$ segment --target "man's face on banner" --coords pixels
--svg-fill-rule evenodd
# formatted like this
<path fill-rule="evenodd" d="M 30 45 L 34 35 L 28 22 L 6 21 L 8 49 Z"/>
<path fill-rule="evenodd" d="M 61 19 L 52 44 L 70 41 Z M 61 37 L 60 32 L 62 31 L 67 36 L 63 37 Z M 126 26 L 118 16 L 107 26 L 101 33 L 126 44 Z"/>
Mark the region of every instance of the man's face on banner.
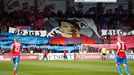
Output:
<path fill-rule="evenodd" d="M 63 33 L 63 34 L 67 34 L 68 36 L 68 34 L 72 35 L 74 31 L 75 33 L 76 31 L 76 27 L 75 29 L 74 25 L 70 24 L 72 23 L 64 22 L 65 21 L 61 22 L 61 26 L 60 26 Z"/>
<path fill-rule="evenodd" d="M 65 37 L 73 37 L 74 36 L 79 37 L 81 33 L 82 34 L 85 35 L 89 37 L 92 37 L 94 33 L 95 34 L 97 35 L 94 35 L 99 37 L 101 35 L 98 34 L 96 25 L 95 25 L 93 20 L 92 19 L 88 19 L 85 18 L 81 19 L 80 18 L 79 22 L 76 22 L 78 25 L 73 24 L 69 22 L 63 21 L 60 22 L 60 25 L 56 20 L 55 22 L 51 21 L 48 22 L 52 24 L 50 25 L 52 25 L 56 28 L 54 28 L 49 32 L 48 32 L 47 36 L 50 36 L 48 37 L 52 36 L 51 37 L 53 36 L 57 34 L 60 34 Z M 59 28 L 58 26 L 59 24 Z"/>

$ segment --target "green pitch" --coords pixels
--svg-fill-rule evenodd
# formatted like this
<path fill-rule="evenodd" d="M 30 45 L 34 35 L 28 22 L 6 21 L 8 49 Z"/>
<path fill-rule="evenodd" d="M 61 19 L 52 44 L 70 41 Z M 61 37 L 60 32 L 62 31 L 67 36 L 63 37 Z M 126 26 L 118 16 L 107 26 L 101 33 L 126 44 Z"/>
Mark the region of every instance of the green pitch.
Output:
<path fill-rule="evenodd" d="M 80 60 L 78 61 L 21 61 L 19 65 L 18 75 L 119 75 L 116 70 L 115 67 L 115 65 L 114 60 L 110 60 L 104 61 L 103 62 L 99 60 Z M 13 63 L 11 62 L 4 62 L 0 61 L 0 75 L 13 75 Z M 130 66 L 131 75 L 134 75 L 134 60 L 129 60 L 128 63 L 129 68 Z M 123 65 L 122 64 L 122 68 L 124 75 L 126 75 L 125 72 Z"/>

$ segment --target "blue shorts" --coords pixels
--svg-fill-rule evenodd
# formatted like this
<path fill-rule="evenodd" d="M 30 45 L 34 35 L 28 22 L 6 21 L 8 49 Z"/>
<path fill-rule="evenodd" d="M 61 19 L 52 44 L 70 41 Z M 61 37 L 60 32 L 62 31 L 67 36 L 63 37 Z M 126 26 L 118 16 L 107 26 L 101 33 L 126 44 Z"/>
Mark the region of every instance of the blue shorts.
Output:
<path fill-rule="evenodd" d="M 20 56 L 16 56 L 14 57 L 13 58 L 13 62 L 15 63 L 19 63 L 20 61 Z"/>
<path fill-rule="evenodd" d="M 127 64 L 127 59 L 125 58 L 119 58 L 117 55 L 115 60 L 116 64 Z"/>

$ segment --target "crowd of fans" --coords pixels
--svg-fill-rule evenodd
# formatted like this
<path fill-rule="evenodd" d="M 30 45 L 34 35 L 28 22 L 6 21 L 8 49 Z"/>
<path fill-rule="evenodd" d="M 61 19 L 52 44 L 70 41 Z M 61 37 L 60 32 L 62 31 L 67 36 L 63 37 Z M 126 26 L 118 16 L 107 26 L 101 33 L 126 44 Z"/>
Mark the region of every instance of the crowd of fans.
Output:
<path fill-rule="evenodd" d="M 92 18 L 95 22 L 96 25 L 101 32 L 101 29 L 119 29 L 125 26 L 128 27 L 132 28 L 133 30 L 134 21 L 133 23 L 134 19 L 130 18 L 128 12 L 128 10 L 124 9 L 122 5 L 120 5 L 116 8 L 112 9 L 106 9 L 108 10 L 104 11 L 105 10 L 105 6 L 100 6 L 92 7 L 87 10 L 84 13 L 83 8 L 83 7 L 80 3 L 79 6 L 77 10 L 73 7 L 68 7 L 65 13 L 62 12 L 62 10 L 58 10 L 57 12 L 52 11 L 55 7 L 52 5 L 47 6 L 45 7 L 43 12 L 39 12 L 36 10 L 31 9 L 29 10 L 16 10 L 11 12 L 7 12 L 5 11 L 0 13 L 1 16 L 0 21 L 0 31 L 3 32 L 7 31 L 8 29 L 8 27 L 13 27 L 21 25 L 27 26 L 31 26 L 32 28 L 36 23 L 32 20 L 43 18 L 52 18 L 56 19 L 58 17 L 71 17 L 84 18 L 82 17 L 87 18 Z M 28 52 L 31 50 L 24 50 Z M 39 51 L 43 49 L 39 49 L 38 52 L 41 52 Z M 35 30 L 38 28 L 34 28 Z M 40 29 L 39 27 L 38 29 Z"/>
<path fill-rule="evenodd" d="M 55 7 L 53 5 L 49 5 L 45 7 L 43 12 L 39 12 L 36 10 L 31 9 L 27 10 L 17 10 L 10 12 L 5 12 L 7 11 L 0 13 L 1 17 L 0 22 L 0 26 L 5 26 L 4 28 L 11 26 L 12 27 L 20 25 L 29 25 L 29 27 L 32 23 L 30 22 L 34 19 L 43 18 L 49 18 L 66 17 L 73 17 L 84 18 L 82 17 L 89 18 L 93 18 L 95 22 L 99 29 L 118 29 L 123 26 L 132 26 L 133 24 L 133 20 L 131 19 L 130 21 L 129 17 L 128 10 L 124 9 L 122 5 L 120 5 L 116 8 L 112 9 L 106 9 L 108 10 L 104 11 L 105 10 L 105 6 L 100 6 L 100 7 L 98 6 L 89 8 L 89 9 L 84 12 L 83 10 L 83 6 L 80 4 L 79 3 L 79 8 L 77 10 L 73 7 L 68 7 L 65 13 L 62 12 L 62 10 L 57 10 L 59 11 L 55 12 L 53 10 Z"/>

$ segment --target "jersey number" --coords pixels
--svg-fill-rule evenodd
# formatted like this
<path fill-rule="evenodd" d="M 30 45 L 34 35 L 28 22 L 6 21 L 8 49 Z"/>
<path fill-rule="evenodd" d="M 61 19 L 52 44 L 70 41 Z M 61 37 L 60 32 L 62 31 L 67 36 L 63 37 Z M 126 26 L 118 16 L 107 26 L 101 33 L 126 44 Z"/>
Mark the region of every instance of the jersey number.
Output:
<path fill-rule="evenodd" d="M 125 45 L 122 43 L 120 43 L 120 50 L 125 50 Z"/>
<path fill-rule="evenodd" d="M 20 50 L 20 45 L 15 45 L 15 52 L 19 52 Z"/>

